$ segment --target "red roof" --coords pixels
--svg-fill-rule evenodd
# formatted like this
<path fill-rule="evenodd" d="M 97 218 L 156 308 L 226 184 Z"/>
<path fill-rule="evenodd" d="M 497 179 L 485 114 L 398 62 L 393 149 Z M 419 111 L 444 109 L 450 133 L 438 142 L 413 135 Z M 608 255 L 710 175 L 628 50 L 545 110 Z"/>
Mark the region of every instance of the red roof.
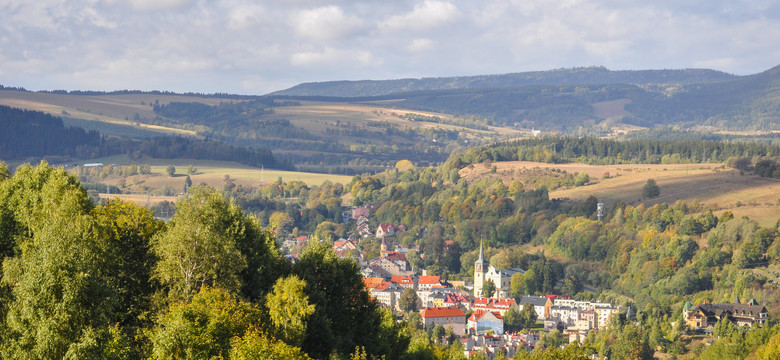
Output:
<path fill-rule="evenodd" d="M 446 294 L 444 302 L 447 303 L 468 303 L 469 301 L 462 295 L 458 293 L 448 293 L 450 294 Z"/>
<path fill-rule="evenodd" d="M 335 248 L 344 246 L 347 242 L 347 240 L 343 240 L 339 241 L 335 241 L 333 244 L 334 249 Z"/>
<path fill-rule="evenodd" d="M 421 310 L 420 314 L 422 318 L 450 317 L 465 317 L 465 314 L 460 308 L 452 306 L 454 307 L 429 307 Z"/>
<path fill-rule="evenodd" d="M 402 253 L 395 251 L 391 251 L 393 252 L 388 252 L 386 256 L 385 257 L 389 260 L 395 261 L 398 260 L 406 261 L 405 255 Z"/>
<path fill-rule="evenodd" d="M 410 275 L 395 275 L 393 276 L 392 276 L 390 281 L 393 283 L 404 284 L 413 284 L 414 282 Z"/>
<path fill-rule="evenodd" d="M 477 298 L 474 302 L 473 306 L 476 307 L 488 308 L 497 309 L 507 309 L 514 305 L 515 301 L 514 299 L 507 299 L 485 298 Z"/>
<path fill-rule="evenodd" d="M 477 321 L 490 311 L 484 310 L 475 310 L 475 311 L 468 320 L 471 321 Z M 502 320 L 502 317 L 499 312 L 494 311 L 490 312 L 498 319 Z"/>
<path fill-rule="evenodd" d="M 391 228 L 395 229 L 394 228 L 393 224 L 389 223 L 382 223 L 378 225 L 383 231 L 384 232 L 388 232 Z"/>
<path fill-rule="evenodd" d="M 440 276 L 420 276 L 418 282 L 418 284 L 440 284 Z"/>
<path fill-rule="evenodd" d="M 554 300 L 558 298 L 567 299 L 569 299 L 569 296 L 567 295 L 553 295 L 549 294 L 544 296 L 550 299 L 550 300 Z"/>

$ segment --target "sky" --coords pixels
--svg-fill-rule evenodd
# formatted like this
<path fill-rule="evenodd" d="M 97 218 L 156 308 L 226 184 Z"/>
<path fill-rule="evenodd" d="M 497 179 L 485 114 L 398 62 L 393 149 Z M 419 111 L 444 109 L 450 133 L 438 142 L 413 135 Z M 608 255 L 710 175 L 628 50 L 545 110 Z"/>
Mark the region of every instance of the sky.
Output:
<path fill-rule="evenodd" d="M 264 94 L 306 82 L 339 80 L 390 79 L 495 74 L 602 65 L 612 70 L 707 68 L 740 75 L 756 74 L 780 64 L 780 2 L 769 0 L 476 0 L 263 0 L 0 0 L 0 84 L 33 90 L 159 90 L 180 92 Z"/>

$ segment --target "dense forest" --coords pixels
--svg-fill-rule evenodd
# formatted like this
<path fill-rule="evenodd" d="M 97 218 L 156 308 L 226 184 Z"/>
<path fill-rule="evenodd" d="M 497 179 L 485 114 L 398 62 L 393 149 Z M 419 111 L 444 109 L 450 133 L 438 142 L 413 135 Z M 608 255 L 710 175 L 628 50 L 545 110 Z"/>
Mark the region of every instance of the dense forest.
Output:
<path fill-rule="evenodd" d="M 70 158 L 86 159 L 127 153 L 132 158 L 137 158 L 143 155 L 155 158 L 179 158 L 234 161 L 251 166 L 264 166 L 270 168 L 288 169 L 292 167 L 288 161 L 276 159 L 268 149 L 252 149 L 229 144 L 215 140 L 201 140 L 179 137 L 158 137 L 146 140 L 139 140 L 105 137 L 94 131 L 86 131 L 77 127 L 65 127 L 61 118 L 52 116 L 41 112 L 16 109 L 0 105 L 0 158 L 7 160 L 19 160 L 49 157 L 65 162 Z"/>

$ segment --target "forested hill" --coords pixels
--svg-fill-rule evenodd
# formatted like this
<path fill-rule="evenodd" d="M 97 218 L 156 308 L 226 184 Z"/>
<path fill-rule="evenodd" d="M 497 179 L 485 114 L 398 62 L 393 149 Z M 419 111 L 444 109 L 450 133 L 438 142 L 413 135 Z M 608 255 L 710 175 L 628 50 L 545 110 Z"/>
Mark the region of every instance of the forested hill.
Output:
<path fill-rule="evenodd" d="M 133 156 L 145 155 L 155 158 L 180 158 L 214 160 L 228 160 L 252 166 L 285 169 L 291 167 L 290 163 L 276 159 L 270 150 L 247 148 L 213 140 L 201 140 L 179 137 L 159 137 L 148 140 L 136 140 L 102 136 L 97 131 L 86 131 L 80 127 L 65 127 L 62 119 L 42 112 L 23 110 L 0 105 L 0 160 L 26 160 L 47 157 L 86 159 L 121 154 L 129 154 Z"/>
<path fill-rule="evenodd" d="M 736 76 L 713 70 L 701 69 L 668 70 L 614 71 L 601 67 L 583 67 L 577 68 L 492 75 L 411 79 L 379 80 L 314 82 L 300 84 L 288 89 L 275 92 L 270 95 L 356 97 L 375 96 L 414 91 L 457 89 L 508 88 L 534 85 L 608 84 L 684 84 L 716 82 L 735 79 Z"/>

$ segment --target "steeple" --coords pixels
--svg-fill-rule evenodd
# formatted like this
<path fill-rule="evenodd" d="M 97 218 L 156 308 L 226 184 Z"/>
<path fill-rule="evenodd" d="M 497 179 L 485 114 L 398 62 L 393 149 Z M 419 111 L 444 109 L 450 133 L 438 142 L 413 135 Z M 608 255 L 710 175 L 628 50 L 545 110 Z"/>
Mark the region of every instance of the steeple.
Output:
<path fill-rule="evenodd" d="M 483 245 L 483 241 L 481 240 L 480 244 L 480 248 L 479 257 L 477 261 L 480 262 L 484 262 Z"/>

